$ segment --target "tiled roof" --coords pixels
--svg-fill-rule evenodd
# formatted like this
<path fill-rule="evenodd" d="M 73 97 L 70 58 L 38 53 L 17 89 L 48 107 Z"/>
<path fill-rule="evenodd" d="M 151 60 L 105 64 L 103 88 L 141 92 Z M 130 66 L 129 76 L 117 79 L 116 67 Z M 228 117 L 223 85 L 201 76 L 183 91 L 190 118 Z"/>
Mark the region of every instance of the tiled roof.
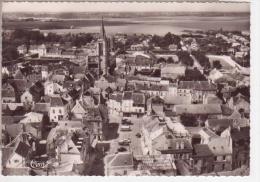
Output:
<path fill-rule="evenodd" d="M 130 153 L 119 153 L 114 155 L 112 156 L 114 157 L 110 157 L 108 158 L 109 160 L 108 165 L 110 168 L 117 167 L 132 166 L 133 166 L 133 155 Z"/>
<path fill-rule="evenodd" d="M 138 162 L 138 169 L 143 170 L 176 170 L 176 167 L 174 163 L 173 158 L 169 155 L 165 154 L 167 155 L 157 155 L 147 156 L 149 155 L 136 156 L 135 158 Z"/>
<path fill-rule="evenodd" d="M 217 104 L 189 104 L 191 105 L 185 104 L 187 105 L 177 105 L 175 106 L 176 112 L 176 114 L 222 114 L 221 105 Z"/>
<path fill-rule="evenodd" d="M 207 97 L 206 100 L 207 98 L 207 103 L 205 104 L 222 104 L 222 100 L 216 96 L 210 95 L 211 96 L 207 96 Z"/>
<path fill-rule="evenodd" d="M 179 75 L 183 75 L 185 74 L 185 70 L 186 70 L 185 66 L 178 66 L 180 65 L 176 66 L 175 64 L 171 65 L 168 64 L 162 68 L 161 69 L 161 73 L 164 74 L 168 74 Z"/>
<path fill-rule="evenodd" d="M 182 104 L 191 104 L 191 98 L 187 96 L 178 96 L 166 95 L 165 99 L 164 97 L 165 104 L 179 105 Z"/>
<path fill-rule="evenodd" d="M 160 124 L 159 118 L 158 120 L 158 117 L 148 117 L 144 119 L 144 127 L 149 133 L 153 133 L 152 132 L 157 130 L 161 128 L 163 126 L 158 125 Z"/>
<path fill-rule="evenodd" d="M 180 81 L 179 86 L 178 84 L 178 89 L 190 89 L 202 91 L 216 91 L 217 89 L 215 85 L 211 83 L 210 83 L 207 81 Z"/>

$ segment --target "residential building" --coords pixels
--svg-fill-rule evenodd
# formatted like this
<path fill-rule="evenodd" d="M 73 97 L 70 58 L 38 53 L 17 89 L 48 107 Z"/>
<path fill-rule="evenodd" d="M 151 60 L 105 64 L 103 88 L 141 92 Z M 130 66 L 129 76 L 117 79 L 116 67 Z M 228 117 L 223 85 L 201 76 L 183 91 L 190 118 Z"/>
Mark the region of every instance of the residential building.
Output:
<path fill-rule="evenodd" d="M 59 96 L 53 96 L 52 98 L 51 96 L 50 103 L 50 108 L 49 113 L 50 121 L 53 122 L 59 122 L 57 121 L 62 120 L 68 118 L 68 102 L 63 99 Z"/>
<path fill-rule="evenodd" d="M 108 155 L 104 158 L 105 168 L 105 176 L 122 176 L 129 175 L 134 169 L 134 164 L 133 155 L 130 153 L 119 153 L 115 154 Z"/>
<path fill-rule="evenodd" d="M 209 173 L 213 171 L 214 155 L 211 151 L 208 145 L 206 144 L 197 144 L 193 146 L 194 152 L 193 150 L 193 155 L 192 157 L 194 161 L 194 173 L 197 175 L 204 173 Z"/>
<path fill-rule="evenodd" d="M 133 115 L 138 116 L 143 115 L 145 112 L 145 95 L 142 93 L 136 93 L 129 91 L 125 91 L 123 95 L 122 102 L 122 111 L 124 116 L 129 116 Z"/>

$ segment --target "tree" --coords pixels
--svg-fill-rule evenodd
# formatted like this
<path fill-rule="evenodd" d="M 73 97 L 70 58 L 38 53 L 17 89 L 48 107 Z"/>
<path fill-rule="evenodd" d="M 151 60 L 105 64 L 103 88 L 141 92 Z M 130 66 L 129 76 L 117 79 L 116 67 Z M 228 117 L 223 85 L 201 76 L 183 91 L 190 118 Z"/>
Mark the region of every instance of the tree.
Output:
<path fill-rule="evenodd" d="M 19 56 L 19 54 L 15 46 L 11 45 L 6 46 L 8 47 L 3 47 L 2 53 L 3 61 L 3 62 L 7 62 L 12 61 L 18 58 Z"/>
<path fill-rule="evenodd" d="M 217 61 L 213 61 L 213 68 L 220 69 L 222 68 L 222 66 L 220 62 L 221 61 L 215 60 Z"/>
<path fill-rule="evenodd" d="M 167 59 L 167 63 L 174 63 L 174 61 L 172 57 L 170 57 Z"/>
<path fill-rule="evenodd" d="M 181 51 L 177 53 L 177 57 L 178 56 L 181 63 L 187 66 L 193 66 L 194 62 L 192 58 L 190 56 L 188 52 L 184 51 Z"/>
<path fill-rule="evenodd" d="M 180 117 L 181 122 L 184 126 L 189 127 L 196 127 L 200 124 L 199 123 L 197 119 L 194 115 L 188 114 L 182 114 Z"/>
<path fill-rule="evenodd" d="M 166 60 L 162 57 L 161 57 L 156 61 L 159 63 L 166 63 Z"/>

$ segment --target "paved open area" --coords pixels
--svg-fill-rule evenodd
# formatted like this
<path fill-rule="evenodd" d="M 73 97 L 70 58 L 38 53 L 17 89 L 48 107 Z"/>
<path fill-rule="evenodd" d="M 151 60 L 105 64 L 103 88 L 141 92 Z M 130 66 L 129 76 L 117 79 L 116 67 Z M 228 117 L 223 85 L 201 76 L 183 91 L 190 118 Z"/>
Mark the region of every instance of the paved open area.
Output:
<path fill-rule="evenodd" d="M 131 124 L 129 125 L 131 129 L 131 131 L 121 131 L 122 123 L 122 117 L 120 116 L 116 116 L 112 115 L 114 116 L 110 116 L 110 120 L 109 127 L 106 132 L 108 133 L 110 139 L 109 139 L 105 142 L 109 142 L 110 144 L 110 148 L 108 152 L 110 154 L 112 154 L 118 152 L 118 148 L 122 147 L 129 151 L 133 152 L 134 155 L 140 155 L 142 154 L 141 143 L 141 137 L 139 137 L 137 136 L 138 132 L 139 134 L 141 133 L 142 123 L 143 120 L 142 117 L 138 118 L 134 117 L 128 117 L 128 118 L 131 122 Z M 130 139 L 131 142 L 129 146 L 122 146 L 117 143 L 120 141 L 125 139 Z M 117 137 L 112 137 L 112 136 L 116 136 Z"/>

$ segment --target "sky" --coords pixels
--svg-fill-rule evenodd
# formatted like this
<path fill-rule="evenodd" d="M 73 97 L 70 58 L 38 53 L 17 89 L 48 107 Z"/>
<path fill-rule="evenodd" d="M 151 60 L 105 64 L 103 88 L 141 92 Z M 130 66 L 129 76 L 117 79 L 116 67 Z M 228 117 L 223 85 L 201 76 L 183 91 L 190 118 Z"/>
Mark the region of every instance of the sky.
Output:
<path fill-rule="evenodd" d="M 68 2 L 11 2 L 4 2 L 2 8 L 3 12 L 125 12 L 141 12 L 150 11 L 161 12 L 165 11 L 174 12 L 186 12 L 184 11 L 193 12 L 250 12 L 250 3 L 179 3 L 175 2 L 167 3 L 140 3 L 132 2 L 134 3 L 126 2 L 112 2 L 106 3 L 80 2 L 76 3 Z"/>

